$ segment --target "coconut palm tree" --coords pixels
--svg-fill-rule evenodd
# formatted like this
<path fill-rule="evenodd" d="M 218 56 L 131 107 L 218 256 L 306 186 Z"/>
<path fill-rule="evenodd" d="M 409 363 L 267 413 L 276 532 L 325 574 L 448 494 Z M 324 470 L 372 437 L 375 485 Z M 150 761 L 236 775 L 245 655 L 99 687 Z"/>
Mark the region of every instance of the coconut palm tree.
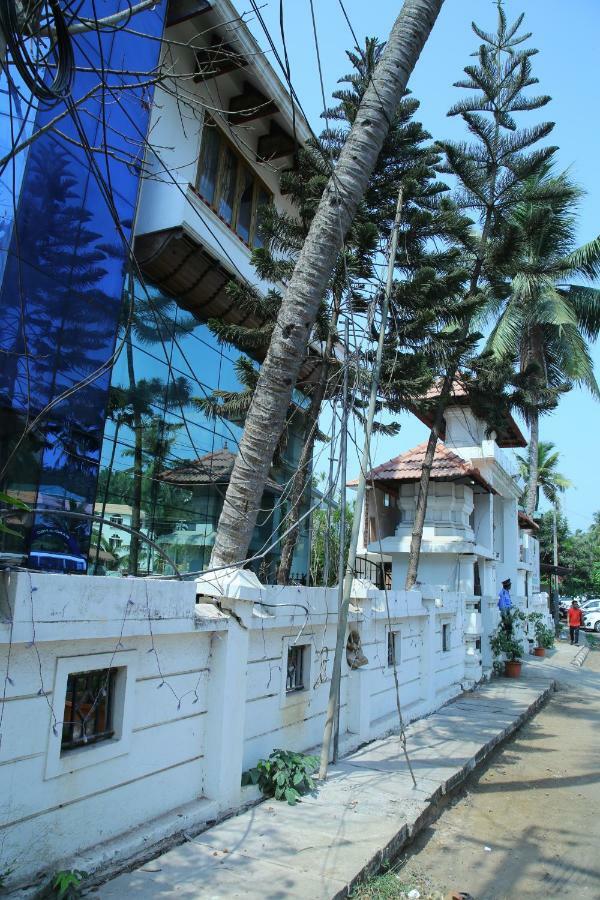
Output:
<path fill-rule="evenodd" d="M 510 356 L 516 359 L 522 372 L 527 369 L 534 372 L 524 414 L 530 429 L 528 488 L 525 501 L 526 514 L 532 515 L 538 504 L 539 416 L 557 405 L 560 395 L 575 385 L 586 386 L 596 398 L 600 393 L 588 344 L 600 334 L 600 290 L 572 282 L 595 279 L 600 273 L 600 236 L 579 248 L 576 243 L 576 211 L 581 192 L 564 173 L 557 176 L 548 169 L 532 180 L 531 187 L 537 196 L 530 202 L 524 201 L 515 208 L 508 226 L 509 239 L 519 250 L 510 266 L 512 278 L 507 297 L 496 304 L 497 321 L 488 340 L 488 348 L 499 357 Z"/>
<path fill-rule="evenodd" d="M 555 448 L 555 443 L 540 441 L 538 445 L 537 474 L 536 501 L 534 512 L 538 509 L 541 492 L 552 506 L 557 506 L 559 495 L 572 486 L 572 482 L 557 470 L 560 453 Z M 518 455 L 521 473 L 528 487 L 530 474 L 530 461 L 528 457 Z M 527 486 L 523 498 L 527 497 Z"/>

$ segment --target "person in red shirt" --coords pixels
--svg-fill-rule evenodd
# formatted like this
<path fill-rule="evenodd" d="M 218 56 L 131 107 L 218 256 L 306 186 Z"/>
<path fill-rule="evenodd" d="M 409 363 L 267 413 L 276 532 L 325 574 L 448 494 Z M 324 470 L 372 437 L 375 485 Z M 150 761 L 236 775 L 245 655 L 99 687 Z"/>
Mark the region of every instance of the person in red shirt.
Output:
<path fill-rule="evenodd" d="M 583 623 L 583 615 L 577 601 L 575 599 L 568 611 L 568 620 L 570 635 L 570 641 L 571 645 L 578 645 L 579 641 L 579 630 Z"/>

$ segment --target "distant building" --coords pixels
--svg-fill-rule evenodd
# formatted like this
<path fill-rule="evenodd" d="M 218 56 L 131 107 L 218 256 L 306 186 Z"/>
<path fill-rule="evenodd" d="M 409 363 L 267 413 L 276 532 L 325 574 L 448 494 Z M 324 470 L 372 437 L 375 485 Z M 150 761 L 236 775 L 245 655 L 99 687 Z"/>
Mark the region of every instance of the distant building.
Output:
<path fill-rule="evenodd" d="M 539 545 L 535 536 L 537 525 L 517 509 L 523 487 L 517 462 L 509 450 L 527 445 L 514 419 L 510 417 L 502 434 L 486 436 L 487 424 L 477 418 L 469 406 L 466 391 L 456 384 L 451 403 L 445 413 L 444 440 L 438 442 L 432 469 L 417 581 L 441 589 L 475 595 L 495 596 L 504 578 L 511 578 L 513 598 L 527 606 L 527 599 L 539 590 Z M 416 504 L 426 447 L 424 443 L 376 467 L 369 473 L 365 504 L 361 512 L 363 524 L 358 552 L 359 566 L 368 575 L 378 574 L 382 567 L 391 570 L 391 585 L 400 590 L 405 583 Z"/>

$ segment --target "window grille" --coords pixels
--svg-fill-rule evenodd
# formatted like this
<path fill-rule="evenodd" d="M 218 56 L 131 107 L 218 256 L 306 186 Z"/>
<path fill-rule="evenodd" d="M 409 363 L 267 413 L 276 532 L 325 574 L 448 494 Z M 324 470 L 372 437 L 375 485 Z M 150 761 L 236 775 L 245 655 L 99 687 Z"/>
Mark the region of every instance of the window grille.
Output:
<path fill-rule="evenodd" d="M 287 667 L 286 693 L 305 690 L 304 678 L 305 674 L 304 671 L 306 646 L 291 646 L 288 648 Z"/>
<path fill-rule="evenodd" d="M 442 649 L 444 653 L 450 650 L 450 624 L 442 624 Z"/>
<path fill-rule="evenodd" d="M 122 525 L 123 523 L 123 517 L 120 515 L 111 515 L 109 521 L 110 523 L 116 525 Z"/>
<path fill-rule="evenodd" d="M 112 721 L 114 690 L 117 668 L 106 668 L 76 673 L 72 673 L 68 675 L 62 730 L 61 752 L 111 738 L 114 734 Z"/>
<path fill-rule="evenodd" d="M 398 665 L 401 661 L 401 636 L 400 632 L 389 631 L 387 637 L 387 665 L 390 669 L 394 664 Z"/>

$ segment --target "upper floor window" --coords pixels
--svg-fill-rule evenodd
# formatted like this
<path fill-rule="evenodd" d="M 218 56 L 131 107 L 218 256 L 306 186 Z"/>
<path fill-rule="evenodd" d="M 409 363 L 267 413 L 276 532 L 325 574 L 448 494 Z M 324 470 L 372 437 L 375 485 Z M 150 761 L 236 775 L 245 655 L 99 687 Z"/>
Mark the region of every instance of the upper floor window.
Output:
<path fill-rule="evenodd" d="M 112 524 L 118 525 L 122 525 L 123 523 L 123 517 L 120 515 L 111 515 L 108 521 Z"/>
<path fill-rule="evenodd" d="M 264 245 L 260 233 L 260 210 L 272 200 L 272 194 L 217 126 L 211 117 L 206 116 L 203 129 L 196 189 L 204 201 L 214 209 L 222 220 L 233 229 L 240 238 L 248 245 L 255 248 Z"/>

